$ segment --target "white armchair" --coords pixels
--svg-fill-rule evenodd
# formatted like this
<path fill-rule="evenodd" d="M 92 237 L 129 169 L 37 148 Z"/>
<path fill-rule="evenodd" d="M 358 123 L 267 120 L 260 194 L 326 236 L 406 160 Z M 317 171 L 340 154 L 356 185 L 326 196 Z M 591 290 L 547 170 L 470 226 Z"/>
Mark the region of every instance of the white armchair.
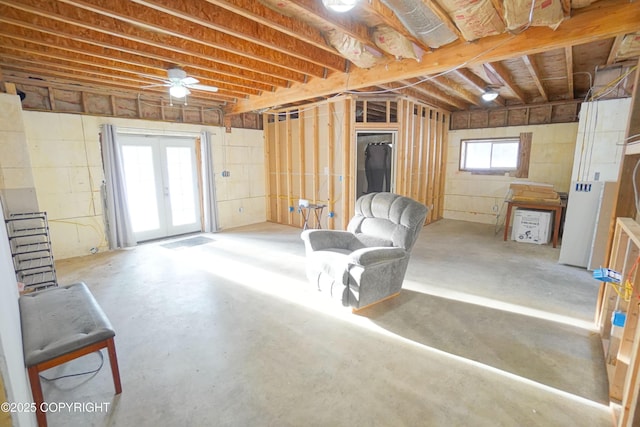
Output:
<path fill-rule="evenodd" d="M 426 219 L 427 211 L 426 206 L 409 198 L 391 193 L 370 193 L 359 198 L 356 202 L 355 216 L 350 220 L 346 231 L 330 230 L 304 230 L 301 236 L 305 244 L 307 260 L 307 277 L 320 291 L 329 293 L 332 297 L 340 300 L 344 306 L 350 306 L 356 310 L 394 296 L 400 292 L 408 264 L 410 252 Z"/>

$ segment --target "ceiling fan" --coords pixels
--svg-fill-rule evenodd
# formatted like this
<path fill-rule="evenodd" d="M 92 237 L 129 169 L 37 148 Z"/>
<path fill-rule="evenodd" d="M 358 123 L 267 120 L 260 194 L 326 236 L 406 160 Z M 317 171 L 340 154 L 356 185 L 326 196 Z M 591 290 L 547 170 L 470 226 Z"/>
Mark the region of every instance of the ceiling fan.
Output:
<path fill-rule="evenodd" d="M 214 86 L 210 86 L 199 84 L 199 80 L 196 79 L 187 75 L 185 71 L 177 67 L 167 69 L 167 78 L 163 79 L 156 76 L 146 76 L 157 80 L 161 80 L 164 83 L 144 86 L 143 88 L 157 87 L 161 86 L 165 87 L 169 87 L 169 94 L 175 98 L 183 98 L 191 93 L 190 89 L 211 92 L 217 92 L 218 88 Z"/>

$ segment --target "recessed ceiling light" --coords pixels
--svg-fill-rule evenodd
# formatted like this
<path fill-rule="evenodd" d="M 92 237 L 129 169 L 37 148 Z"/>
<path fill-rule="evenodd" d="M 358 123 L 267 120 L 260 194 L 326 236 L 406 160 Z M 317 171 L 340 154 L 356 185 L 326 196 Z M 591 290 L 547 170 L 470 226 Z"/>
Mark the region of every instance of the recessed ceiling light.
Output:
<path fill-rule="evenodd" d="M 342 13 L 351 10 L 356 4 L 358 0 L 322 0 L 325 7 L 333 11 Z"/>
<path fill-rule="evenodd" d="M 498 96 L 499 95 L 497 91 L 493 88 L 489 87 L 487 87 L 484 92 L 481 96 L 484 101 L 491 101 L 495 100 Z"/>

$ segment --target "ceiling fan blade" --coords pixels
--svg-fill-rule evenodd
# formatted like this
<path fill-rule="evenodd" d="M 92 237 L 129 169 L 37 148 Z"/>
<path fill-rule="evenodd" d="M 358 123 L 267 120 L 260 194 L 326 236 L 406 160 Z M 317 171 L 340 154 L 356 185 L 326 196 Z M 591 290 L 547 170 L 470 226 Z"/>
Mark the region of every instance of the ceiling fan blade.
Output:
<path fill-rule="evenodd" d="M 141 88 L 146 89 L 144 88 L 162 87 L 169 87 L 172 85 L 168 83 L 163 83 L 165 84 L 154 84 L 141 86 Z"/>
<path fill-rule="evenodd" d="M 212 92 L 217 92 L 218 90 L 218 88 L 214 86 L 209 86 L 197 84 L 189 84 L 188 87 L 192 89 L 205 91 Z"/>
<path fill-rule="evenodd" d="M 138 74 L 138 76 L 149 79 L 165 82 L 167 82 L 167 78 L 153 75 L 145 74 Z"/>
<path fill-rule="evenodd" d="M 200 83 L 198 82 L 200 81 L 192 77 L 186 77 L 181 80 L 181 83 L 184 85 L 192 85 Z"/>

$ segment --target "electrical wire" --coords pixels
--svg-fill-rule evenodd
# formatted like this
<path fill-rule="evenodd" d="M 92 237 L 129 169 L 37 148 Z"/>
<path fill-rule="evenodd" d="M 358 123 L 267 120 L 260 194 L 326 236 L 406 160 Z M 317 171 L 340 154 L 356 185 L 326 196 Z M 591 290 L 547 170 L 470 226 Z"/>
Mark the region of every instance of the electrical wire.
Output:
<path fill-rule="evenodd" d="M 637 184 L 637 172 L 640 165 L 640 158 L 639 158 L 633 170 L 632 175 L 632 181 L 634 193 L 636 212 L 640 212 L 640 206 L 639 201 L 640 197 L 638 193 Z"/>
<path fill-rule="evenodd" d="M 85 375 L 92 374 L 96 373 L 100 371 L 104 364 L 104 355 L 100 350 L 95 352 L 100 356 L 100 364 L 97 369 L 89 371 L 71 374 L 62 375 L 57 377 L 52 378 L 48 378 L 41 374 L 39 375 L 42 380 L 49 381 L 55 381 L 60 379 L 73 377 Z"/>

